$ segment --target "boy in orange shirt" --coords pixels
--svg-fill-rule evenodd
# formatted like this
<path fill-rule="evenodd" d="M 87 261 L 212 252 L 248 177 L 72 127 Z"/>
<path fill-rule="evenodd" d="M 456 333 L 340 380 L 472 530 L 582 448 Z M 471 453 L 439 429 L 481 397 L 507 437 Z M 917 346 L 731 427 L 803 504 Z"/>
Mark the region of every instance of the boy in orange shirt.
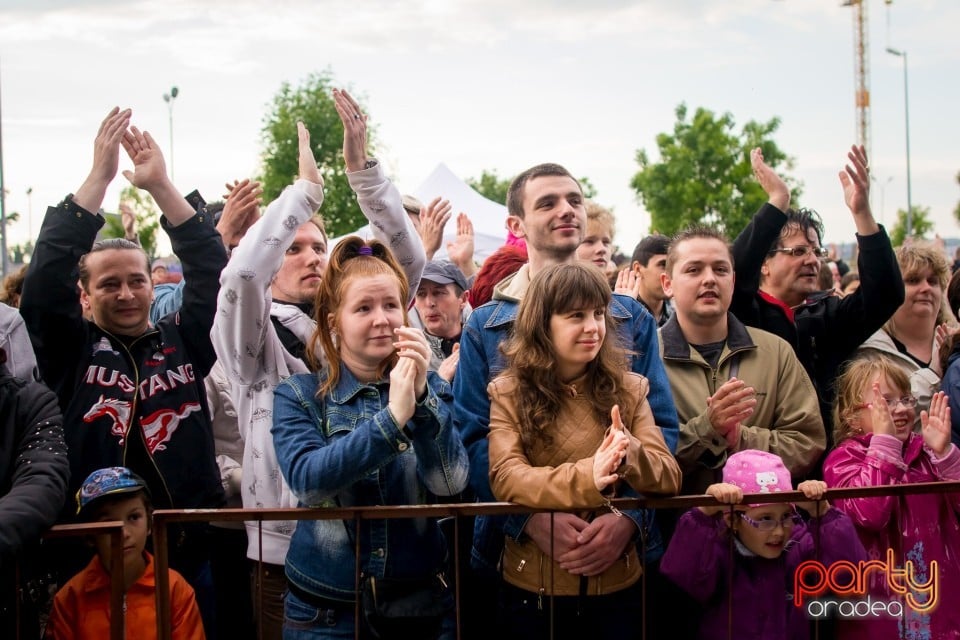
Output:
<path fill-rule="evenodd" d="M 88 476 L 77 495 L 78 515 L 81 521 L 92 522 L 122 521 L 123 525 L 124 602 L 126 638 L 155 639 L 157 634 L 153 556 L 144 550 L 150 531 L 151 504 L 149 493 L 143 480 L 125 467 L 110 467 L 95 471 Z M 96 556 L 56 594 L 46 630 L 46 638 L 56 640 L 99 640 L 110 637 L 110 570 L 111 566 L 110 539 L 107 534 L 94 537 Z M 205 640 L 204 632 L 193 590 L 179 573 L 171 569 L 169 575 L 172 622 L 172 635 L 175 640 Z"/>

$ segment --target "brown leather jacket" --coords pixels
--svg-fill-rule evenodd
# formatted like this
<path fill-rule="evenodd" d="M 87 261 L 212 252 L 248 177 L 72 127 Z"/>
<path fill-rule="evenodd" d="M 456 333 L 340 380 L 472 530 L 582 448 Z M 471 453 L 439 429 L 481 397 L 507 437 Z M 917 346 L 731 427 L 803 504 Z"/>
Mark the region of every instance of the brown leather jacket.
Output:
<path fill-rule="evenodd" d="M 577 515 L 590 521 L 607 502 L 607 497 L 597 490 L 593 478 L 593 455 L 603 440 L 608 424 L 597 423 L 587 400 L 576 391 L 580 380 L 575 380 L 551 434 L 553 439 L 549 445 L 539 442 L 526 451 L 518 431 L 519 415 L 516 405 L 516 379 L 511 376 L 499 376 L 487 386 L 491 401 L 489 451 L 491 488 L 498 499 L 538 508 L 569 510 L 584 509 Z M 666 445 L 647 402 L 648 381 L 640 375 L 626 372 L 624 379 L 626 401 L 621 408 L 621 416 L 631 442 L 620 474 L 632 488 L 641 493 L 676 494 L 680 490 L 681 476 L 679 467 Z M 506 538 L 501 572 L 507 582 L 522 589 L 543 594 L 574 595 L 581 593 L 581 578 L 562 569 L 526 535 L 517 540 Z M 623 555 L 602 574 L 587 579 L 587 595 L 601 595 L 627 588 L 639 579 L 642 570 L 632 540 L 623 551 Z"/>

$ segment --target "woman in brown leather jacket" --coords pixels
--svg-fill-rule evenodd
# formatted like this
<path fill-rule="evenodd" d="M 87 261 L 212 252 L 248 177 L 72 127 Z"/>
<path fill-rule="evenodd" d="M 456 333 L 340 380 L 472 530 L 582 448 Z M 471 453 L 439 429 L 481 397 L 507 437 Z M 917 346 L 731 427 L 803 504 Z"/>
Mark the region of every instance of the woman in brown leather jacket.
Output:
<path fill-rule="evenodd" d="M 491 398 L 489 445 L 491 487 L 496 498 L 538 508 L 569 512 L 532 515 L 519 538 L 507 537 L 501 564 L 503 586 L 498 615 L 503 637 L 529 640 L 548 636 L 552 610 L 554 638 L 582 638 L 584 633 L 610 638 L 640 628 L 640 566 L 635 545 L 644 523 L 638 512 L 622 512 L 611 505 L 610 498 L 650 493 L 676 494 L 680 487 L 680 469 L 666 445 L 647 402 L 648 383 L 644 377 L 624 370 L 625 351 L 616 342 L 616 334 L 606 310 L 612 293 L 602 273 L 592 264 L 576 263 L 553 266 L 536 275 L 522 301 L 512 339 L 503 347 L 509 367 L 487 387 Z"/>

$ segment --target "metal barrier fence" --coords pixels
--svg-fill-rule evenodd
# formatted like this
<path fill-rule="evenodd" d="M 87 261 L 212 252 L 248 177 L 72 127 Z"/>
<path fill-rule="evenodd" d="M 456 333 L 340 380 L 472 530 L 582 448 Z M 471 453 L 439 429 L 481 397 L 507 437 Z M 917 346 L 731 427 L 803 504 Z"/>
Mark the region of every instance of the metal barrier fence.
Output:
<path fill-rule="evenodd" d="M 460 549 L 460 517 L 544 513 L 550 510 L 528 508 L 510 503 L 457 503 L 447 504 L 377 507 L 249 510 L 235 509 L 158 510 L 153 513 L 154 558 L 156 578 L 157 631 L 159 640 L 171 640 L 171 609 L 169 590 L 168 528 L 173 524 L 189 522 L 193 523 L 294 520 L 353 520 L 359 529 L 363 521 L 402 518 L 455 518 L 454 537 L 449 543 L 454 555 L 452 565 L 458 573 L 461 566 Z M 823 499 L 828 501 L 853 498 L 895 496 L 930 493 L 960 493 L 960 482 L 936 482 L 827 490 Z M 717 506 L 717 502 L 711 497 L 699 495 L 667 498 L 617 499 L 611 502 L 618 509 L 656 508 L 684 511 L 696 506 Z M 55 526 L 46 534 L 46 538 L 111 534 L 111 553 L 122 558 L 122 524 L 118 522 Z M 124 638 L 123 595 L 123 563 L 113 563 L 111 598 L 111 640 Z M 744 495 L 743 504 L 795 502 L 808 501 L 801 492 L 788 492 Z M 460 585 L 459 575 L 454 575 L 454 586 L 457 638 L 461 638 Z M 360 575 L 360 535 L 355 542 L 356 565 L 355 593 L 359 593 Z M 359 598 L 355 598 L 355 616 L 359 616 Z M 262 558 L 262 528 L 259 540 Z M 820 637 L 816 624 L 814 638 Z M 647 602 L 645 588 L 642 606 Z M 646 638 L 646 629 L 642 629 L 641 637 Z"/>

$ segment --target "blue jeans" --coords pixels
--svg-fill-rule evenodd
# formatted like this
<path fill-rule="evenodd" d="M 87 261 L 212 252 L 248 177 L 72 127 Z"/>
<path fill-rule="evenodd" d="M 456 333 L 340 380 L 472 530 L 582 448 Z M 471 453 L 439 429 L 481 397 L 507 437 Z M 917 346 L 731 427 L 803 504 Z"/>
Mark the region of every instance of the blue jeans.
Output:
<path fill-rule="evenodd" d="M 354 605 L 350 603 L 345 603 L 341 606 L 329 608 L 320 608 L 305 602 L 292 593 L 288 591 L 285 597 L 284 606 L 284 613 L 283 636 L 285 640 L 339 639 L 350 640 L 354 638 L 355 632 Z"/>

